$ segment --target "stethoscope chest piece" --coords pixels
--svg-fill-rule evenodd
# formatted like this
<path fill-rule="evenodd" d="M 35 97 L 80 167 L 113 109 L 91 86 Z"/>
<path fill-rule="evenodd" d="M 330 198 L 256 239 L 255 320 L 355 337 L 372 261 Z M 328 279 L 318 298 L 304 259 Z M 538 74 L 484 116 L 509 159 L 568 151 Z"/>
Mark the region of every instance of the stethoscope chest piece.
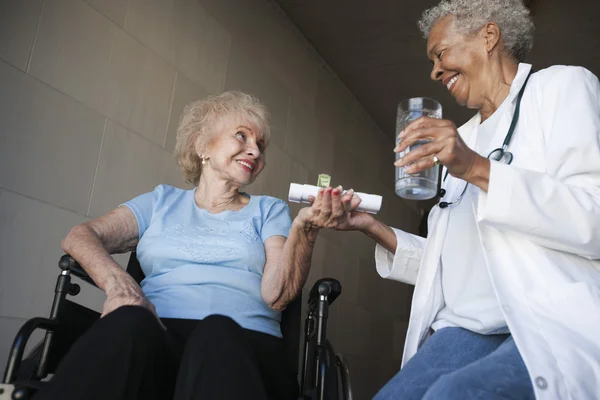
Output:
<path fill-rule="evenodd" d="M 513 155 L 510 151 L 509 153 L 504 147 L 502 148 L 497 148 L 491 152 L 488 156 L 488 159 L 500 162 L 506 164 L 511 164 L 513 160 Z"/>

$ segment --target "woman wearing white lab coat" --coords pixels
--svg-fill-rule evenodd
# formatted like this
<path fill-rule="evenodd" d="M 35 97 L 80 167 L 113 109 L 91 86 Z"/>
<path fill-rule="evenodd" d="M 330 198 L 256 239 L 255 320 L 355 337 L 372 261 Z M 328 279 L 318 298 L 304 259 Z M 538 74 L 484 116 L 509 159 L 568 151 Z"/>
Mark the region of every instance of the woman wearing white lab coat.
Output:
<path fill-rule="evenodd" d="M 407 125 L 395 150 L 401 152 L 417 140 L 433 139 L 395 163 L 413 173 L 442 164 L 445 194 L 429 215 L 427 239 L 388 227 L 367 214 L 356 212 L 350 195 L 341 195 L 340 188 L 320 192 L 314 209 L 330 217 L 326 226 L 342 230 L 360 230 L 377 241 L 375 254 L 377 269 L 382 277 L 416 285 L 401 370 L 377 395 L 375 399 L 600 399 L 600 85 L 596 76 L 582 67 L 556 66 L 531 74 L 531 66 L 521 62 L 532 45 L 533 23 L 520 0 L 449 0 L 425 12 L 419 25 L 428 40 L 427 53 L 434 66 L 430 78 L 443 84 L 460 104 L 478 111 L 468 123 L 457 129 L 451 121 L 422 118 Z M 497 161 L 486 158 L 492 150 L 503 146 L 513 119 L 516 125 L 503 158 Z"/>

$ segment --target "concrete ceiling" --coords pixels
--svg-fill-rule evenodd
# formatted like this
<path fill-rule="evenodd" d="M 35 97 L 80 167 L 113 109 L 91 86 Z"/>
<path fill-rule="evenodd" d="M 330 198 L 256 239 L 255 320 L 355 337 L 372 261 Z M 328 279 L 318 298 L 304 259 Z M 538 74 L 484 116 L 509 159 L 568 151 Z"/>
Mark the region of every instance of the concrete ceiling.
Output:
<path fill-rule="evenodd" d="M 431 81 L 429 75 L 431 68 L 425 52 L 426 42 L 421 36 L 416 23 L 424 9 L 436 4 L 437 0 L 372 0 L 368 2 L 363 0 L 276 0 L 278 4 L 336 73 L 385 133 L 393 137 L 395 129 L 395 115 L 398 102 L 406 98 L 423 96 L 436 99 L 442 103 L 444 115 L 463 121 L 472 113 L 459 107 L 442 86 Z"/>
<path fill-rule="evenodd" d="M 436 4 L 439 0 L 289 0 L 275 0 L 322 57 L 333 69 L 384 132 L 393 138 L 397 103 L 405 98 L 421 96 L 434 98 L 442 103 L 445 118 L 451 119 L 458 125 L 465 122 L 474 112 L 458 106 L 442 85 L 429 79 L 431 67 L 426 56 L 426 42 L 421 36 L 415 23 L 426 8 Z M 532 9 L 537 31 L 536 44 L 530 60 L 537 69 L 554 64 L 573 64 L 584 65 L 596 73 L 600 72 L 600 61 L 596 53 L 584 52 L 585 48 L 600 48 L 600 31 L 597 23 L 600 0 L 533 0 L 527 2 Z M 580 51 L 573 50 L 574 41 Z"/>

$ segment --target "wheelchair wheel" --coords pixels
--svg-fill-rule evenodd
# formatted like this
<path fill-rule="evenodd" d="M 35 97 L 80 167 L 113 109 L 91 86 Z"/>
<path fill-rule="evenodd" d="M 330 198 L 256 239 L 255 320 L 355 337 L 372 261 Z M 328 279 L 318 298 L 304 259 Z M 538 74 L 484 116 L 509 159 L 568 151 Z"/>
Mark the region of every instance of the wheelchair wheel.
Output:
<path fill-rule="evenodd" d="M 349 367 L 347 361 L 343 355 L 337 353 L 335 356 L 335 363 L 337 372 L 338 384 L 338 395 L 340 400 L 352 400 L 353 398 L 351 386 L 350 377 Z"/>

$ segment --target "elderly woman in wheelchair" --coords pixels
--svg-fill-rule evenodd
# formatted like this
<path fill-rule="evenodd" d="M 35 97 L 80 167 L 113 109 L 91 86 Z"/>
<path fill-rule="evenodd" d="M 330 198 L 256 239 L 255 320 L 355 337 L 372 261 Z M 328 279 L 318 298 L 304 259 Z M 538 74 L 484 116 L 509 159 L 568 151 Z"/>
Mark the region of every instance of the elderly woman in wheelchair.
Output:
<path fill-rule="evenodd" d="M 341 196 L 339 191 L 329 190 L 309 207 L 302 209 L 292 223 L 286 202 L 272 197 L 248 195 L 239 189 L 253 182 L 264 168 L 270 133 L 266 109 L 254 97 L 238 92 L 228 92 L 189 104 L 181 117 L 177 133 L 175 157 L 188 182 L 196 186 L 190 191 L 162 185 L 125 203 L 104 216 L 74 227 L 63 242 L 63 249 L 76 260 L 98 287 L 106 293 L 102 316 L 71 348 L 60 364 L 52 380 L 34 395 L 34 399 L 241 399 L 294 399 L 298 394 L 298 382 L 283 358 L 280 323 L 281 312 L 300 292 L 308 275 L 313 247 L 320 227 L 333 222 L 330 215 L 320 212 L 321 205 Z M 135 251 L 145 277 L 140 285 L 111 258 L 110 254 Z M 355 200 L 347 194 L 343 200 L 347 205 Z"/>

